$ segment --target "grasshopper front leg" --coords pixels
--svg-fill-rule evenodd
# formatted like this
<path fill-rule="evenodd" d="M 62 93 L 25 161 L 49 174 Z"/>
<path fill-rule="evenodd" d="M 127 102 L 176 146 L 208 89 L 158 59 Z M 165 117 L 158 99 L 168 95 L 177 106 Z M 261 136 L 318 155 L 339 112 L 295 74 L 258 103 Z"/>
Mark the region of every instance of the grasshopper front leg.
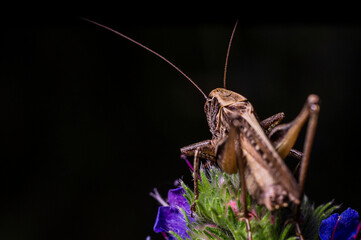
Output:
<path fill-rule="evenodd" d="M 214 146 L 212 144 L 211 140 L 206 140 L 181 148 L 181 153 L 187 156 L 194 156 L 193 170 L 194 180 L 194 197 L 193 202 L 191 206 L 191 214 L 192 218 L 194 213 L 196 209 L 196 200 L 198 199 L 199 195 L 198 183 L 199 175 L 199 166 L 200 168 L 199 157 L 201 157 L 207 159 L 211 161 L 211 163 L 215 163 L 216 159 Z"/>
<path fill-rule="evenodd" d="M 181 153 L 190 156 L 194 156 L 194 198 L 193 202 L 191 206 L 191 216 L 195 212 L 196 202 L 199 196 L 198 182 L 199 176 L 199 157 L 209 159 L 213 164 L 218 158 L 218 163 L 222 169 L 228 171 L 228 173 L 232 169 L 238 169 L 240 175 L 241 187 L 241 196 L 242 212 L 242 216 L 241 220 L 245 221 L 246 225 L 247 235 L 247 240 L 252 240 L 251 228 L 247 206 L 247 200 L 246 196 L 247 192 L 245 177 L 245 160 L 243 155 L 242 157 L 242 150 L 239 144 L 239 132 L 236 127 L 232 127 L 230 134 L 219 142 L 218 141 L 216 150 L 214 146 L 211 141 L 212 140 L 207 140 L 200 142 L 181 148 Z M 223 162 L 224 159 L 228 160 Z M 229 163 L 230 165 L 226 165 Z"/>
<path fill-rule="evenodd" d="M 181 153 L 187 156 L 194 156 L 197 149 L 199 150 L 198 153 L 198 157 L 199 157 L 210 160 L 211 162 L 215 162 L 216 161 L 215 157 L 215 150 L 213 145 L 212 144 L 211 140 L 206 140 L 186 146 L 180 149 Z"/>
<path fill-rule="evenodd" d="M 200 179 L 199 174 L 199 165 L 200 167 L 199 160 L 199 156 L 198 156 L 200 151 L 200 147 L 197 147 L 194 154 L 194 163 L 193 167 L 194 169 L 193 173 L 194 181 L 194 197 L 193 202 L 191 206 L 191 217 L 194 217 L 193 214 L 196 210 L 196 200 L 198 199 L 199 195 L 198 183 L 198 179 Z"/>

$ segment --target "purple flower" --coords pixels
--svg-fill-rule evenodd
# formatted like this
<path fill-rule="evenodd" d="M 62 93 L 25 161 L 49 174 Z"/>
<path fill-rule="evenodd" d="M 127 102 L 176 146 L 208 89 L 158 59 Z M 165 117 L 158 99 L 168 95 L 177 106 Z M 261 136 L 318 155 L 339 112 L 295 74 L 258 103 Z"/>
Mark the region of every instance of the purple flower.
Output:
<path fill-rule="evenodd" d="M 319 231 L 319 235 L 322 240 L 355 240 L 360 231 L 361 227 L 361 223 L 360 221 L 358 212 L 350 208 L 349 208 L 339 215 L 338 213 L 333 214 L 328 218 L 323 220 L 320 226 Z"/>
<path fill-rule="evenodd" d="M 159 201 L 163 206 L 159 207 L 157 216 L 155 224 L 153 229 L 157 233 L 163 232 L 168 233 L 171 231 L 174 232 L 178 235 L 183 239 L 191 238 L 190 237 L 187 232 L 188 228 L 187 226 L 187 222 L 181 209 L 186 213 L 190 221 L 195 221 L 191 216 L 191 212 L 189 204 L 184 196 L 185 192 L 183 188 L 178 188 L 169 190 L 168 195 L 168 201 L 169 205 L 160 197 L 159 193 L 155 189 L 155 193 L 150 194 Z"/>

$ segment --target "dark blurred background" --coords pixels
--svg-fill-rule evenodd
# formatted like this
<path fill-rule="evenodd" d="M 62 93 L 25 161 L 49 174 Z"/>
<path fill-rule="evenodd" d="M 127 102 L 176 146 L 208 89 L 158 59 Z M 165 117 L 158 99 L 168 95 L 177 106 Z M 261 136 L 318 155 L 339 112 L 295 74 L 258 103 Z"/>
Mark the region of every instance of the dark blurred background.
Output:
<path fill-rule="evenodd" d="M 200 93 L 175 70 L 157 57 L 108 31 L 74 17 L 52 17 L 45 19 L 22 18 L 2 23 L 0 43 L 0 151 L 0 238 L 9 240 L 24 239 L 144 239 L 148 235 L 160 238 L 151 231 L 157 214 L 158 203 L 148 195 L 156 186 L 165 198 L 168 190 L 174 187 L 174 181 L 180 178 L 191 184 L 190 171 L 180 156 L 179 148 L 211 137 L 203 110 L 204 99 Z M 241 17 L 231 50 L 228 69 L 228 88 L 249 98 L 261 119 L 282 111 L 286 113 L 286 121 L 290 121 L 298 114 L 309 93 L 317 93 L 321 99 L 321 111 L 305 191 L 311 201 L 321 204 L 334 199 L 336 204 L 342 204 L 342 210 L 349 206 L 361 212 L 360 189 L 360 104 L 361 24 L 350 22 L 281 22 L 251 21 Z M 128 15 L 128 19 L 114 16 L 102 17 L 83 16 L 104 24 L 132 37 L 166 57 L 187 73 L 207 94 L 216 87 L 221 87 L 227 46 L 236 17 L 216 19 L 139 19 Z M 303 137 L 295 148 L 302 149 Z"/>

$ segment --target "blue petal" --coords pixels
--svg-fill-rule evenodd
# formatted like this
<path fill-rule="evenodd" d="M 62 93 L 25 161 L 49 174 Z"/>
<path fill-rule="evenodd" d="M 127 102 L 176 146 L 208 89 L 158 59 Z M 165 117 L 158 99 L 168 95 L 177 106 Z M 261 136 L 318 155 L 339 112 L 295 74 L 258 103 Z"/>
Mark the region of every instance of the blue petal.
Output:
<path fill-rule="evenodd" d="M 336 213 L 332 215 L 328 218 L 322 221 L 319 231 L 320 238 L 323 240 L 330 240 L 336 226 L 336 229 L 332 240 L 347 240 L 352 238 L 357 232 L 357 228 L 360 221 L 358 212 L 350 208 L 349 208 L 340 215 Z M 337 222 L 337 227 L 336 225 Z"/>
<path fill-rule="evenodd" d="M 187 232 L 188 228 L 187 227 L 187 223 L 182 212 L 177 208 L 165 206 L 161 206 L 158 210 L 157 218 L 153 229 L 157 233 L 161 232 L 165 232 L 169 233 L 169 231 L 172 231 L 176 233 L 183 239 L 190 238 L 190 237 Z"/>
<path fill-rule="evenodd" d="M 336 232 L 335 235 L 334 240 L 341 239 L 349 239 L 354 235 L 355 235 L 357 231 L 357 227 L 359 223 L 359 216 L 358 212 L 350 208 L 349 208 L 341 214 L 341 218 L 337 226 Z"/>
<path fill-rule="evenodd" d="M 183 209 L 187 214 L 188 215 L 190 215 L 191 211 L 188 202 L 184 196 L 185 192 L 186 191 L 182 188 L 178 188 L 176 189 L 172 189 L 168 191 L 168 202 L 171 207 L 178 207 Z"/>
<path fill-rule="evenodd" d="M 320 226 L 319 231 L 319 235 L 321 239 L 322 240 L 331 240 L 331 237 L 339 215 L 340 214 L 336 213 L 334 214 L 333 214 L 329 217 L 323 220 Z"/>

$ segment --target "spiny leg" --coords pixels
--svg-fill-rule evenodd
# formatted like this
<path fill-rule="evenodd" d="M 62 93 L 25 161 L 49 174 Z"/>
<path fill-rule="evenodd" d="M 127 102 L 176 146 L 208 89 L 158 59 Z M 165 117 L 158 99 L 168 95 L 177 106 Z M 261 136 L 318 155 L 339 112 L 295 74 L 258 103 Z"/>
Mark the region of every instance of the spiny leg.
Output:
<path fill-rule="evenodd" d="M 240 125 L 239 121 L 234 121 L 234 126 L 231 131 L 232 132 L 236 132 L 236 136 L 235 140 L 237 141 L 232 141 L 233 144 L 235 144 L 235 150 L 236 154 L 237 164 L 239 171 L 240 178 L 241 184 L 241 200 L 243 216 L 242 220 L 245 221 L 246 225 L 247 236 L 247 240 L 252 240 L 252 235 L 251 228 L 247 206 L 247 191 L 245 175 L 245 159 L 242 153 L 242 149 L 241 149 L 239 137 L 240 137 L 239 131 L 236 131 L 235 126 L 238 130 L 240 126 Z M 231 133 L 230 133 L 231 136 L 233 134 Z"/>
<path fill-rule="evenodd" d="M 299 115 L 301 120 L 303 114 L 308 117 L 308 122 L 304 144 L 300 170 L 299 179 L 299 195 L 301 200 L 303 199 L 303 195 L 305 182 L 310 158 L 310 155 L 315 134 L 318 118 L 320 108 L 319 105 L 319 97 L 316 95 L 309 95 L 307 102 L 305 106 Z M 299 238 L 303 240 L 302 232 L 301 228 L 299 224 L 300 220 L 300 208 L 301 204 L 295 206 L 295 220 L 296 232 Z"/>
<path fill-rule="evenodd" d="M 241 202 L 242 206 L 243 216 L 242 220 L 244 220 L 246 224 L 247 238 L 248 240 L 252 240 L 252 235 L 250 222 L 249 217 L 249 213 L 247 207 L 247 190 L 245 180 L 245 172 L 244 159 L 238 152 L 237 154 L 237 159 L 239 167 L 239 171 L 241 183 Z"/>
<path fill-rule="evenodd" d="M 308 123 L 302 156 L 299 178 L 299 199 L 302 200 L 306 174 L 309 162 L 310 153 L 316 129 L 319 110 L 319 104 L 318 106 L 319 99 L 317 95 L 309 95 L 307 101 L 298 116 L 291 122 L 287 124 L 282 124 L 274 128 L 269 135 L 269 137 L 273 143 L 276 149 L 282 158 L 285 158 L 290 152 L 295 142 L 302 127 L 308 119 Z M 300 239 L 303 239 L 300 226 L 299 227 L 300 211 L 300 204 L 295 207 L 295 222 L 297 233 Z"/>
<path fill-rule="evenodd" d="M 260 122 L 261 127 L 263 128 L 267 136 L 271 131 L 272 129 L 278 125 L 284 119 L 285 115 L 282 111 L 281 113 L 278 113 L 265 119 Z"/>
<path fill-rule="evenodd" d="M 300 170 L 299 180 L 300 192 L 300 196 L 302 197 L 303 195 L 304 187 L 309 163 L 310 155 L 314 138 L 315 135 L 318 118 L 320 108 L 319 107 L 319 99 L 317 95 L 311 95 L 308 97 L 309 111 L 309 118 L 304 145 L 303 152 L 302 160 Z M 299 215 L 299 211 L 300 205 L 299 205 L 296 213 Z"/>
<path fill-rule="evenodd" d="M 205 141 L 198 142 L 184 147 L 180 149 L 181 153 L 187 156 L 194 156 L 195 152 L 198 147 L 199 151 L 198 153 L 200 158 L 202 158 L 210 160 L 211 162 L 215 162 L 216 161 L 215 154 L 215 150 L 213 145 L 212 144 L 211 140 L 203 140 Z"/>
<path fill-rule="evenodd" d="M 189 145 L 180 149 L 182 154 L 186 155 L 187 156 L 194 156 L 193 170 L 194 178 L 194 200 L 191 206 L 191 215 L 193 218 L 193 214 L 196 210 L 196 200 L 197 200 L 199 196 L 199 192 L 198 185 L 200 161 L 199 158 L 205 158 L 209 160 L 210 164 L 215 163 L 215 149 L 213 145 L 212 144 L 211 140 L 206 140 L 193 144 Z M 208 162 L 207 165 L 209 165 Z"/>
<path fill-rule="evenodd" d="M 199 147 L 195 150 L 194 157 L 194 163 L 193 167 L 194 171 L 193 173 L 194 181 L 194 197 L 193 202 L 191 206 L 191 216 L 193 217 L 194 213 L 196 210 L 196 200 L 198 199 L 199 195 L 198 181 L 199 177 L 199 170 L 200 166 L 199 161 L 199 152 L 200 148 Z"/>
<path fill-rule="evenodd" d="M 300 186 L 300 193 L 302 194 L 303 192 L 306 176 L 309 163 L 310 154 L 313 142 L 317 124 L 319 112 L 320 109 L 318 104 L 319 100 L 318 96 L 314 95 L 310 95 L 308 99 L 310 115 L 307 128 L 306 136 L 304 144 L 302 160 L 300 172 L 299 182 Z"/>
<path fill-rule="evenodd" d="M 217 162 L 220 168 L 225 172 L 229 174 L 234 174 L 239 173 L 240 177 L 241 189 L 241 194 L 240 199 L 242 206 L 242 216 L 241 220 L 245 221 L 246 225 L 247 235 L 247 240 L 252 240 L 252 236 L 247 205 L 247 197 L 246 199 L 247 190 L 245 178 L 245 163 L 244 158 L 240 144 L 240 131 L 241 123 L 236 118 L 233 122 L 228 135 L 223 138 L 218 142 L 216 150 L 216 154 Z"/>

